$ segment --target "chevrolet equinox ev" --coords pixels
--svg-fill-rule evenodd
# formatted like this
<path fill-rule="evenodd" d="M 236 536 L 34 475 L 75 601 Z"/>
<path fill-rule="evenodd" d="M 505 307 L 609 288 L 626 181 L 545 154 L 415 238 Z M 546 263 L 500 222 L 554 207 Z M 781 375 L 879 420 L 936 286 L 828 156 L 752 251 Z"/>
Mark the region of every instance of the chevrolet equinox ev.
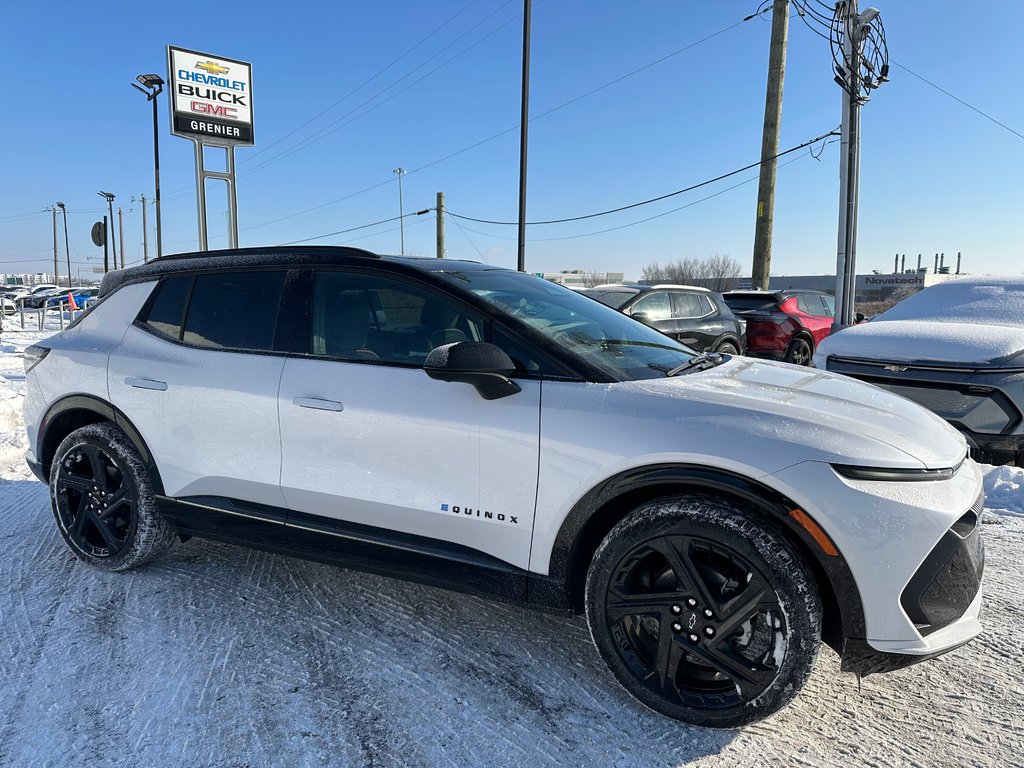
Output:
<path fill-rule="evenodd" d="M 119 571 L 139 566 L 190 536 L 206 537 L 557 611 L 585 614 L 597 649 L 616 678 L 638 701 L 671 718 L 712 727 L 734 727 L 766 717 L 788 703 L 807 681 L 822 641 L 839 653 L 843 669 L 861 674 L 893 670 L 961 646 L 980 633 L 982 478 L 959 433 L 936 415 L 882 389 L 824 371 L 737 356 L 697 353 L 644 324 L 561 286 L 515 271 L 465 261 L 387 257 L 349 248 L 290 247 L 167 256 L 105 276 L 98 302 L 70 327 L 25 351 L 30 468 L 48 486 L 57 527 L 73 554 L 96 568 Z"/>

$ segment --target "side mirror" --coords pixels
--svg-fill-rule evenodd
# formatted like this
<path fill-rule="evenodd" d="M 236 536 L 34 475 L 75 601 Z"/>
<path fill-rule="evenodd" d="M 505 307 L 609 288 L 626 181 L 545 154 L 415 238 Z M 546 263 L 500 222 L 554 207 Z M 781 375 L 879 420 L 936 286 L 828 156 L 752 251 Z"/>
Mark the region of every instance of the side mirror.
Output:
<path fill-rule="evenodd" d="M 437 347 L 429 353 L 424 363 L 424 370 L 429 377 L 436 380 L 472 384 L 485 400 L 494 400 L 521 392 L 521 387 L 509 378 L 515 371 L 514 363 L 505 352 L 493 344 L 466 341 L 452 343 Z"/>
<path fill-rule="evenodd" d="M 860 312 L 855 313 L 855 323 L 858 324 L 865 322 L 865 315 Z"/>
<path fill-rule="evenodd" d="M 645 324 L 650 324 L 650 317 L 648 312 L 641 311 L 631 313 L 631 317 L 636 320 Z"/>

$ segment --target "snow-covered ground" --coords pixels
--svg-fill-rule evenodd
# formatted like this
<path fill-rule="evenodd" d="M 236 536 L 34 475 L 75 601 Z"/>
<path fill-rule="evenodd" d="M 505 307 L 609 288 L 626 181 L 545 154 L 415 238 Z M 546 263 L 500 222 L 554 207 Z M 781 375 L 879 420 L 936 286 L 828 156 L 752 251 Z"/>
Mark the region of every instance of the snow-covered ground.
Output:
<path fill-rule="evenodd" d="M 824 649 L 809 684 L 793 705 L 767 721 L 736 731 L 716 732 L 680 725 L 649 712 L 632 700 L 603 668 L 583 620 L 550 616 L 503 604 L 193 538 L 160 562 L 127 574 L 97 573 L 72 557 L 55 531 L 44 486 L 33 479 L 23 462 L 21 349 L 49 333 L 7 330 L 0 341 L 0 752 L 0 766 L 278 766 L 737 765 L 1021 766 L 1024 758 L 1024 470 L 992 467 L 986 474 L 987 567 L 984 636 L 956 652 L 903 671 L 858 680 L 839 673 L 835 655 Z"/>

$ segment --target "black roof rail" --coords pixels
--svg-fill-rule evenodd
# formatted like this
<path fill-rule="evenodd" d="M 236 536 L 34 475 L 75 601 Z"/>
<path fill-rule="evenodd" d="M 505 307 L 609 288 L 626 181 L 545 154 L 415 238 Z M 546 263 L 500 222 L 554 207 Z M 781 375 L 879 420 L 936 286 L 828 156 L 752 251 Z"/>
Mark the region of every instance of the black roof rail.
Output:
<path fill-rule="evenodd" d="M 189 252 L 165 255 L 149 260 L 149 264 L 187 259 L 210 258 L 222 258 L 226 259 L 240 256 L 268 254 L 309 254 L 318 252 L 335 253 L 342 249 L 348 255 L 379 259 L 381 255 L 362 249 L 345 246 L 334 246 L 315 245 L 311 246 L 269 246 Z"/>

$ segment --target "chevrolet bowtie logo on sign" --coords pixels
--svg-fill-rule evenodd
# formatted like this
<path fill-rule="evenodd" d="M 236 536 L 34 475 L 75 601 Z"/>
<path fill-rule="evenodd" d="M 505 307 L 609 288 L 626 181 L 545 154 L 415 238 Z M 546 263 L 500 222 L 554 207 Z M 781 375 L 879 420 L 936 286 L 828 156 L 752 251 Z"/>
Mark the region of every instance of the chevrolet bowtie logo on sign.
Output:
<path fill-rule="evenodd" d="M 168 46 L 168 68 L 172 107 L 171 114 L 173 134 L 212 145 L 254 145 L 251 64 L 219 56 Z"/>
<path fill-rule="evenodd" d="M 212 61 L 206 61 L 202 62 L 198 62 L 194 65 L 196 69 L 201 69 L 210 74 L 227 74 L 230 70 L 229 68 Z"/>

